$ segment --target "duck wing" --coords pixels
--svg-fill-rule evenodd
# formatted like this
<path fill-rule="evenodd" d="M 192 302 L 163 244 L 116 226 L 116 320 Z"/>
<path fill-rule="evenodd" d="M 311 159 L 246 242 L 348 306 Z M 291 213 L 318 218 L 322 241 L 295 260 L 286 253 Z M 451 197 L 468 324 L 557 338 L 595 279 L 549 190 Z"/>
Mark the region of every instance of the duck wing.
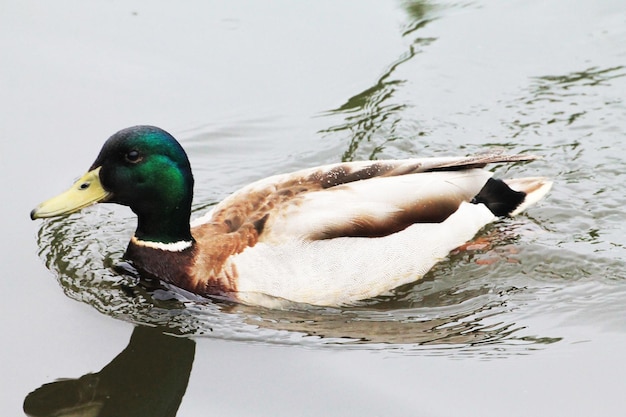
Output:
<path fill-rule="evenodd" d="M 469 202 L 478 194 L 493 174 L 480 168 L 490 163 L 506 163 L 532 160 L 537 158 L 530 155 L 508 155 L 491 153 L 464 157 L 452 157 L 352 162 L 328 165 L 270 177 L 251 184 L 234 193 L 219 204 L 206 216 L 197 220 L 194 224 L 210 223 L 223 225 L 222 230 L 228 233 L 238 231 L 245 226 L 248 234 L 254 234 L 252 241 L 278 242 L 294 238 L 314 240 L 342 237 L 379 237 L 400 231 L 414 223 L 441 223 L 457 210 L 462 201 Z"/>

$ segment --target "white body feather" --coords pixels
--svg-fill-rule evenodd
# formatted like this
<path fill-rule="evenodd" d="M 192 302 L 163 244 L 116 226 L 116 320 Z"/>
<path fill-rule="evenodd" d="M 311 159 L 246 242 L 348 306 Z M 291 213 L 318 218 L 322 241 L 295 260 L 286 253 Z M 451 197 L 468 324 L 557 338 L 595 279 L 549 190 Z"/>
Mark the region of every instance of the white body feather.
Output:
<path fill-rule="evenodd" d="M 401 285 L 418 280 L 452 250 L 469 240 L 484 226 L 496 218 L 484 205 L 463 203 L 458 211 L 440 224 L 429 223 L 412 225 L 404 230 L 387 236 L 375 238 L 361 237 L 346 237 L 324 240 L 309 241 L 294 239 L 276 245 L 262 242 L 232 258 L 240 276 L 238 298 L 243 302 L 253 304 L 266 304 L 268 295 L 298 302 L 319 305 L 342 305 L 379 295 Z"/>

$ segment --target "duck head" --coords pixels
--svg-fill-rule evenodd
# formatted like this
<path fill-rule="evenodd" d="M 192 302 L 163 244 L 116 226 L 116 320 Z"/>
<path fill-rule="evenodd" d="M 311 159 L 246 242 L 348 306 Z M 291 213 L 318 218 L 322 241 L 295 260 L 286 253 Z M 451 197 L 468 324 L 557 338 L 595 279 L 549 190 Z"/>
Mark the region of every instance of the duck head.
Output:
<path fill-rule="evenodd" d="M 65 192 L 42 203 L 31 212 L 31 219 L 54 217 L 69 214 L 98 202 L 116 203 L 127 206 L 139 217 L 135 237 L 141 240 L 154 242 L 169 243 L 181 241 L 192 241 L 189 225 L 194 182 L 189 161 L 184 150 L 174 137 L 162 129 L 152 126 L 135 126 L 117 132 L 106 141 L 95 161 L 86 173 Z"/>

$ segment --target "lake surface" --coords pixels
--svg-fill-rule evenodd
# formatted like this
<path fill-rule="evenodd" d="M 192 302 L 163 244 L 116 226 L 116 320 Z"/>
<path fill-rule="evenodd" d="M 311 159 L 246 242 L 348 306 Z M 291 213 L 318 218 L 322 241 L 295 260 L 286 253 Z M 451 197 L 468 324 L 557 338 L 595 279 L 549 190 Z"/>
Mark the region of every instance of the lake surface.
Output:
<path fill-rule="evenodd" d="M 192 2 L 138 1 L 5 2 L 0 13 L 0 48 L 4 56 L 0 81 L 1 182 L 4 193 L 2 254 L 3 326 L 1 409 L 4 415 L 30 415 L 227 416 L 527 416 L 614 416 L 623 413 L 626 366 L 626 261 L 626 186 L 626 9 L 622 1 L 512 1 Z M 105 139 L 119 129 L 136 124 L 155 124 L 175 134 L 189 153 L 196 181 L 194 216 L 198 216 L 240 186 L 269 175 L 337 161 L 469 154 L 495 148 L 541 155 L 534 163 L 492 167 L 499 177 L 547 175 L 556 183 L 547 198 L 518 217 L 500 221 L 481 232 L 493 242 L 492 248 L 451 254 L 421 281 L 349 308 L 302 308 L 285 311 L 215 303 L 166 288 L 142 286 L 116 268 L 136 223 L 128 208 L 100 205 L 62 219 L 31 222 L 27 215 L 37 203 L 63 190 L 90 166 Z"/>

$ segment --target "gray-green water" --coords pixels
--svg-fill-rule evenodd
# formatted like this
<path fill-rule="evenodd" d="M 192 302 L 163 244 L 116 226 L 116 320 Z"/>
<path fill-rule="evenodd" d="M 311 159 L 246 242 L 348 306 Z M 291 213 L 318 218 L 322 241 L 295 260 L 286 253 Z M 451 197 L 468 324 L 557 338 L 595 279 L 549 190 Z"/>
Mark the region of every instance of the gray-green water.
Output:
<path fill-rule="evenodd" d="M 0 48 L 4 56 L 0 81 L 1 142 L 3 205 L 3 319 L 2 409 L 6 415 L 21 415 L 24 401 L 33 416 L 81 407 L 82 415 L 170 415 L 179 406 L 178 416 L 231 415 L 592 416 L 619 415 L 624 405 L 626 331 L 624 176 L 626 157 L 621 147 L 626 137 L 626 7 L 618 0 L 576 2 L 552 1 L 400 2 L 146 2 L 8 2 L 0 14 Z M 35 204 L 65 188 L 91 164 L 104 140 L 119 128 L 141 123 L 157 124 L 177 135 L 189 153 L 196 180 L 195 216 L 244 184 L 271 174 L 342 160 L 466 154 L 497 147 L 544 156 L 532 164 L 493 167 L 499 176 L 545 175 L 556 182 L 548 198 L 515 219 L 503 220 L 484 231 L 495 243 L 492 249 L 451 255 L 420 282 L 354 308 L 284 311 L 216 304 L 163 289 L 148 289 L 114 271 L 135 222 L 127 208 L 98 206 L 63 219 L 30 223 L 28 213 Z M 82 379 L 44 386 L 61 378 Z"/>

